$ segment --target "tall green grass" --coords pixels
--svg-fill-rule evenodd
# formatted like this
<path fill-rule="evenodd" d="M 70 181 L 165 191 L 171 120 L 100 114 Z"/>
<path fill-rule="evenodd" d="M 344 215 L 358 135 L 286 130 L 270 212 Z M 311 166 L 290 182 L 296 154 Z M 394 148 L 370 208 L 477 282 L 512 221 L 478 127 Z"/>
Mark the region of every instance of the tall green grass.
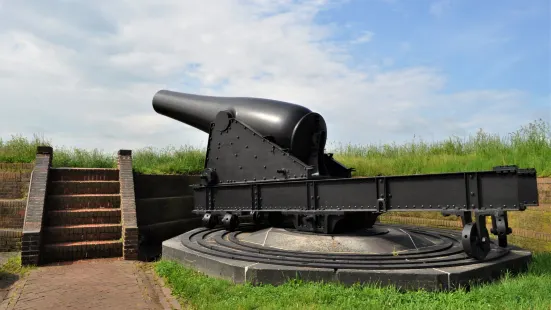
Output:
<path fill-rule="evenodd" d="M 501 136 L 487 133 L 482 130 L 466 138 L 452 137 L 443 141 L 433 142 L 415 141 L 400 145 L 394 144 L 372 145 L 363 146 L 359 145 L 352 145 L 338 146 L 335 151 L 335 158 L 347 166 L 356 168 L 358 175 L 386 175 L 428 173 L 453 172 L 472 170 L 483 170 L 490 169 L 495 166 L 514 164 L 526 168 L 536 168 L 539 176 L 551 176 L 551 128 L 549 123 L 540 119 L 523 127 L 516 131 L 505 136 Z"/>
<path fill-rule="evenodd" d="M 501 165 L 517 165 L 521 167 L 536 168 L 539 176 L 551 176 L 551 128 L 550 123 L 541 119 L 521 127 L 519 130 L 504 136 L 486 133 L 482 130 L 465 138 L 453 137 L 437 142 L 414 141 L 399 145 L 394 143 L 378 145 L 336 145 L 334 157 L 345 165 L 356 169 L 355 175 L 364 176 L 451 172 L 470 170 L 484 170 Z M 204 149 L 185 146 L 179 148 L 171 147 L 160 149 L 144 148 L 133 151 L 134 167 L 137 172 L 163 174 L 189 174 L 201 171 L 204 164 Z M 57 167 L 116 167 L 116 154 L 104 152 L 97 149 L 88 150 L 75 148 L 59 148 L 55 147 L 53 165 Z M 13 136 L 10 140 L 4 141 L 0 140 L 0 162 L 33 162 L 37 145 L 53 145 L 49 140 L 36 136 L 30 139 L 20 136 Z"/>

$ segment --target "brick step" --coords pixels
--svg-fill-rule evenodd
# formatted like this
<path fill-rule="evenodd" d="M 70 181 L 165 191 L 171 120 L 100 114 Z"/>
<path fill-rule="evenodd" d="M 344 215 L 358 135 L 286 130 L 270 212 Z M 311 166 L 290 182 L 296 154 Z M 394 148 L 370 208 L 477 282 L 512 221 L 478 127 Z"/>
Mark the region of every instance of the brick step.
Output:
<path fill-rule="evenodd" d="M 53 181 L 119 181 L 119 169 L 99 168 L 54 168 L 50 170 L 49 175 L 49 179 Z"/>
<path fill-rule="evenodd" d="M 120 208 L 120 194 L 85 194 L 81 195 L 47 195 L 47 210 L 62 210 L 85 209 L 101 209 Z"/>
<path fill-rule="evenodd" d="M 47 211 L 47 226 L 73 225 L 94 224 L 119 224 L 121 221 L 121 209 L 84 209 L 62 210 Z"/>
<path fill-rule="evenodd" d="M 86 225 L 77 225 L 55 226 L 45 227 L 43 236 L 45 244 L 52 244 L 66 242 L 93 241 L 106 241 L 104 240 L 118 241 L 122 236 L 122 224 L 90 224 Z"/>
<path fill-rule="evenodd" d="M 123 251 L 123 245 L 122 241 L 116 241 L 112 240 L 110 241 L 91 241 L 71 242 L 57 243 L 44 245 L 43 250 L 43 259 L 44 263 L 49 263 L 67 261 L 71 261 L 83 259 L 103 258 L 116 257 L 122 257 Z"/>
<path fill-rule="evenodd" d="M 49 185 L 49 195 L 66 195 L 89 194 L 116 194 L 120 193 L 120 181 L 52 181 Z"/>

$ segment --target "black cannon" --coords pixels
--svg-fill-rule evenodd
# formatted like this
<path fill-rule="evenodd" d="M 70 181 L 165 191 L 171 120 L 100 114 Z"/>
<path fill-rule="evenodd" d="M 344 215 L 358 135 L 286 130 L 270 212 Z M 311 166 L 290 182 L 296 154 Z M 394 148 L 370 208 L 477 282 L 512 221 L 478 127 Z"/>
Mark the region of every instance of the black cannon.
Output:
<path fill-rule="evenodd" d="M 332 154 L 324 152 L 327 135 L 326 123 L 321 115 L 299 105 L 279 101 L 255 98 L 201 96 L 162 90 L 153 97 L 153 106 L 156 112 L 192 126 L 209 134 L 204 170 L 201 174 L 201 184 L 194 185 L 195 213 L 203 215 L 203 226 L 211 228 L 221 223 L 226 230 L 234 231 L 239 223 L 239 216 L 249 215 L 256 224 L 266 221 L 275 227 L 290 219 L 296 230 L 330 234 L 372 227 L 380 213 L 391 211 L 437 211 L 447 215 L 459 215 L 464 225 L 462 243 L 467 254 L 478 259 L 484 259 L 490 250 L 490 241 L 485 218 L 492 217 L 492 233 L 498 236 L 499 246 L 507 247 L 507 235 L 511 233 L 507 218 L 507 211 L 524 211 L 526 207 L 539 205 L 535 169 L 520 169 L 516 166 L 500 166 L 488 171 L 395 176 L 386 176 L 351 178 L 352 169 L 344 166 L 333 158 Z"/>

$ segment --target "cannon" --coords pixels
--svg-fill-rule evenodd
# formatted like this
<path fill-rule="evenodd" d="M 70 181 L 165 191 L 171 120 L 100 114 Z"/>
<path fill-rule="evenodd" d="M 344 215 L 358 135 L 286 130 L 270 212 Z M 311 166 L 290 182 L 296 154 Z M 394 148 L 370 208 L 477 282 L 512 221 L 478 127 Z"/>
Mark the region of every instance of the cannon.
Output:
<path fill-rule="evenodd" d="M 266 222 L 275 227 L 290 222 L 296 230 L 322 234 L 333 234 L 372 227 L 380 214 L 391 211 L 433 211 L 448 215 L 460 216 L 463 224 L 461 244 L 467 255 L 482 261 L 490 251 L 490 239 L 486 224 L 487 217 L 491 217 L 492 224 L 490 232 L 497 236 L 499 247 L 507 247 L 507 237 L 512 231 L 508 224 L 507 211 L 524 211 L 528 206 L 538 206 L 536 170 L 532 168 L 522 169 L 514 165 L 494 167 L 492 170 L 391 176 L 352 177 L 353 168 L 346 167 L 333 158 L 333 154 L 324 152 L 328 129 L 323 117 L 307 108 L 293 103 L 257 98 L 204 96 L 161 90 L 154 95 L 152 103 L 156 112 L 201 130 L 209 134 L 204 169 L 201 173 L 201 183 L 193 185 L 194 197 L 194 212 L 203 216 L 204 227 L 211 228 L 221 224 L 228 232 L 237 229 L 242 216 L 249 216 L 255 224 Z"/>

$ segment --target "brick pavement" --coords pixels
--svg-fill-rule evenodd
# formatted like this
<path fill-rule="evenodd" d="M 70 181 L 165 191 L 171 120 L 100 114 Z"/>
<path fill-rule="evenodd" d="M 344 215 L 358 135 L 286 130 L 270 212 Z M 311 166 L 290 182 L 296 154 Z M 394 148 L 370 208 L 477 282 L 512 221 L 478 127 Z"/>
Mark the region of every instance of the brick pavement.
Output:
<path fill-rule="evenodd" d="M 170 291 L 161 284 L 152 271 L 142 263 L 133 261 L 126 261 L 119 259 L 99 259 L 97 260 L 86 260 L 40 267 L 32 271 L 25 277 L 13 284 L 9 293 L 0 304 L 0 310 L 33 309 L 163 309 L 180 309 L 179 305 L 170 295 Z"/>

